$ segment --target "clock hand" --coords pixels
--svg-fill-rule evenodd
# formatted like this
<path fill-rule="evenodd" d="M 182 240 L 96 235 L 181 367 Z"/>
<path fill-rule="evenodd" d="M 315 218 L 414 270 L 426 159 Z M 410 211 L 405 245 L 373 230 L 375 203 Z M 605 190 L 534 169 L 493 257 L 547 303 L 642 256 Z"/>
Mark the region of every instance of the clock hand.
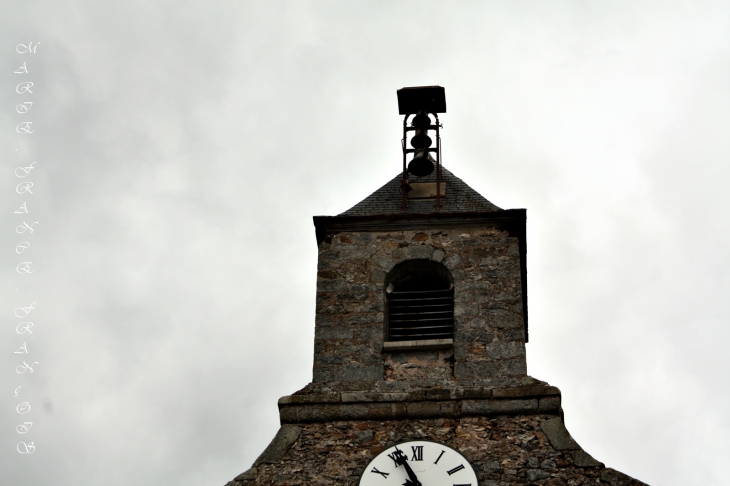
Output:
<path fill-rule="evenodd" d="M 409 477 L 404 484 L 404 486 L 422 486 L 421 482 L 420 482 L 411 468 L 407 462 L 407 458 L 405 463 L 404 461 L 403 464 Z"/>
<path fill-rule="evenodd" d="M 406 455 L 396 447 L 396 452 L 395 450 L 394 457 L 397 464 L 404 466 L 409 477 L 406 481 L 403 486 L 422 486 L 422 484 L 417 477 L 408 463 L 408 460 Z"/>

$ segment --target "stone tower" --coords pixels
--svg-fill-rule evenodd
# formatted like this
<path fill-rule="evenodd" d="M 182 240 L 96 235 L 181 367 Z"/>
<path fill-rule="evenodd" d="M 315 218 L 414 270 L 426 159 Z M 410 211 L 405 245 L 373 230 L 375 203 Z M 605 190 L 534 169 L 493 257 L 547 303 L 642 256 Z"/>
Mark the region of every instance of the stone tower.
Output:
<path fill-rule="evenodd" d="M 281 429 L 253 466 L 226 485 L 316 485 L 401 484 L 429 486 L 460 486 L 457 467 L 443 473 L 448 482 L 430 478 L 414 454 L 409 464 L 420 479 L 396 479 L 407 467 L 393 459 L 388 470 L 371 461 L 401 444 L 422 444 L 458 452 L 472 468 L 480 486 L 523 484 L 558 485 L 606 484 L 615 485 L 639 485 L 644 484 L 605 466 L 580 448 L 564 427 L 560 390 L 527 375 L 525 349 L 528 333 L 525 209 L 504 210 L 491 203 L 431 158 L 437 170 L 416 177 L 407 169 L 363 200 L 340 215 L 315 217 L 318 259 L 313 379 L 305 388 L 279 400 Z"/>

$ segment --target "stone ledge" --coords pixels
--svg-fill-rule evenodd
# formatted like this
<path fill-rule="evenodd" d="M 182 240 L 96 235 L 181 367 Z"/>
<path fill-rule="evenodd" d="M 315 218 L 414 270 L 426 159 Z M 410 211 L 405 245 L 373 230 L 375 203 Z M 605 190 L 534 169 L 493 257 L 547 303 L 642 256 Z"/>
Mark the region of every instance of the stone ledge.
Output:
<path fill-rule="evenodd" d="M 336 403 L 340 402 L 341 398 L 339 393 L 330 393 L 326 394 L 322 393 L 323 394 L 312 394 L 292 395 L 281 397 L 278 401 L 279 405 L 312 403 Z"/>
<path fill-rule="evenodd" d="M 559 389 L 551 386 L 535 385 L 527 385 L 529 386 L 524 386 L 508 388 L 496 388 L 492 390 L 492 395 L 496 398 L 506 398 L 529 397 L 558 396 L 561 394 Z"/>
<path fill-rule="evenodd" d="M 453 339 L 434 339 L 430 340 L 397 341 L 383 343 L 383 352 L 397 352 L 420 351 L 432 350 L 449 349 L 453 348 Z"/>
<path fill-rule="evenodd" d="M 476 415 L 524 414 L 533 414 L 538 412 L 538 399 L 518 400 L 508 400 L 482 400 L 478 401 L 472 400 L 462 402 L 462 414 L 471 416 Z"/>
<path fill-rule="evenodd" d="M 408 400 L 410 395 L 409 393 L 385 393 L 363 392 L 341 392 L 341 403 L 357 403 L 364 402 L 362 403 L 377 402 L 399 402 Z"/>
<path fill-rule="evenodd" d="M 369 402 L 327 403 L 279 403 L 281 424 L 287 424 L 357 420 L 391 420 L 437 418 L 456 418 L 468 416 L 523 415 L 534 414 L 559 415 L 560 411 L 559 397 L 550 397 L 551 402 L 548 407 L 541 406 L 542 400 L 537 398 L 521 399 L 443 400 L 432 400 L 414 401 L 400 400 Z"/>
<path fill-rule="evenodd" d="M 431 401 L 467 400 L 535 398 L 539 400 L 539 410 L 551 413 L 558 413 L 560 406 L 561 391 L 557 387 L 538 385 L 529 385 L 507 388 L 464 387 L 454 388 L 430 388 L 407 392 L 382 392 L 360 391 L 317 393 L 304 393 L 281 397 L 278 402 L 279 406 L 301 404 L 312 404 L 363 403 L 377 403 Z"/>

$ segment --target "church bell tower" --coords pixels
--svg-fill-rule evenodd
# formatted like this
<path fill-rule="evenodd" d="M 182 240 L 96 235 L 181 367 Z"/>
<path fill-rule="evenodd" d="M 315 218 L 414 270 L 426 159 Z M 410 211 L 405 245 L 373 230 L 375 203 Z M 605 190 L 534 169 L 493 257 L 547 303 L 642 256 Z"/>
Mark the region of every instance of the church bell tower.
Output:
<path fill-rule="evenodd" d="M 337 216 L 314 216 L 318 253 L 313 379 L 305 388 L 279 400 L 281 429 L 253 465 L 226 486 L 257 485 L 450 486 L 496 486 L 519 484 L 566 485 L 599 484 L 621 486 L 644 484 L 602 464 L 582 449 L 564 427 L 560 390 L 527 375 L 525 344 L 528 339 L 526 209 L 500 209 L 441 165 L 440 115 L 447 110 L 442 86 L 404 88 L 398 91 L 399 111 L 403 118 L 403 161 L 400 173 L 361 202 Z"/>

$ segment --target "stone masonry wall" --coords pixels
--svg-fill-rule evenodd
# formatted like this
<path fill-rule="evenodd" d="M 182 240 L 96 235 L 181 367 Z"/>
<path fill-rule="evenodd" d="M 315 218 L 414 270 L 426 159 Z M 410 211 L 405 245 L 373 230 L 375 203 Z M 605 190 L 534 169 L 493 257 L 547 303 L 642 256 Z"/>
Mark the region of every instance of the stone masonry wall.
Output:
<path fill-rule="evenodd" d="M 526 374 L 525 344 L 518 239 L 498 229 L 466 227 L 418 231 L 368 232 L 345 232 L 326 238 L 319 246 L 313 382 L 337 382 L 353 389 L 380 387 L 386 388 L 430 386 L 510 386 L 517 385 Z M 397 264 L 408 259 L 429 259 L 444 264 L 450 271 L 454 281 L 455 316 L 454 351 L 383 354 L 385 297 L 383 285 L 387 273 Z"/>
<path fill-rule="evenodd" d="M 476 470 L 480 486 L 502 486 L 524 484 L 551 486 L 605 485 L 622 486 L 639 486 L 644 484 L 610 468 L 606 468 L 581 449 L 571 438 L 560 419 L 547 415 L 520 415 L 516 416 L 478 417 L 466 417 L 459 419 L 439 419 L 388 421 L 351 421 L 283 426 L 266 451 L 258 458 L 253 467 L 235 478 L 226 486 L 296 486 L 300 485 L 335 486 L 355 486 L 368 463 L 380 452 L 398 443 L 410 440 L 428 440 L 445 444 L 457 450 L 465 456 Z"/>

